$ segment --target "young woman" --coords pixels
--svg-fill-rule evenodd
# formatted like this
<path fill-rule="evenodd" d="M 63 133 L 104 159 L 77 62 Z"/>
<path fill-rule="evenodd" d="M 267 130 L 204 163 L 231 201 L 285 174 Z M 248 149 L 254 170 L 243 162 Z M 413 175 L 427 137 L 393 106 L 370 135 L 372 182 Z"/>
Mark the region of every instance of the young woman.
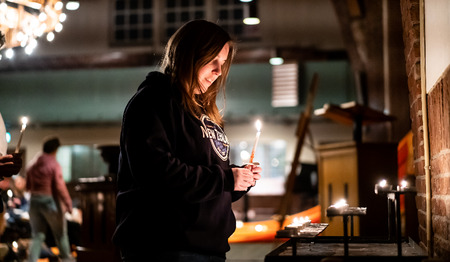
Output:
<path fill-rule="evenodd" d="M 226 80 L 235 51 L 235 46 L 229 34 L 216 24 L 202 20 L 194 20 L 182 26 L 169 40 L 161 66 L 161 72 L 150 72 L 124 110 L 120 144 L 120 153 L 118 177 L 117 216 L 117 226 L 113 240 L 120 248 L 123 261 L 224 261 L 226 252 L 230 249 L 228 239 L 235 229 L 236 222 L 230 204 L 244 195 L 260 176 L 261 168 L 252 166 L 240 167 L 230 165 L 229 158 L 230 145 L 223 130 L 223 121 L 216 104 L 216 98 L 220 90 L 224 89 Z"/>

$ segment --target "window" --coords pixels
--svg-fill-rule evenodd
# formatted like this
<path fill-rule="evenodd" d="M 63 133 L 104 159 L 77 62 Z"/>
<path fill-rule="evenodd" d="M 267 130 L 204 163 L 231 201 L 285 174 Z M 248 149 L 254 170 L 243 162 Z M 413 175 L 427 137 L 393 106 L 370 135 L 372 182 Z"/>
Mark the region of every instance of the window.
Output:
<path fill-rule="evenodd" d="M 272 107 L 293 107 L 298 106 L 299 102 L 298 87 L 299 87 L 298 80 L 299 71 L 297 63 L 284 63 L 286 64 L 272 66 Z"/>
<path fill-rule="evenodd" d="M 164 2 L 166 3 L 165 10 L 165 22 L 164 20 L 165 28 L 165 33 L 163 39 L 165 43 L 175 32 L 180 26 L 187 22 L 191 20 L 198 19 L 205 19 L 206 17 L 205 0 L 169 0 Z"/>
<path fill-rule="evenodd" d="M 157 49 L 166 44 L 168 40 L 180 26 L 189 21 L 196 19 L 206 19 L 212 21 L 216 21 L 238 40 L 251 41 L 260 40 L 259 25 L 244 25 L 243 20 L 246 13 L 246 3 L 243 3 L 238 0 L 136 0 L 114 0 L 111 22 L 112 24 L 110 36 L 111 45 L 126 45 L 130 46 L 149 45 Z"/>
<path fill-rule="evenodd" d="M 245 11 L 244 11 L 246 3 L 242 3 L 241 1 L 237 0 L 218 0 L 217 7 L 217 17 L 220 25 L 228 32 L 233 35 L 237 38 L 243 40 L 255 40 L 259 39 L 259 25 L 244 25 L 243 20 L 245 15 Z"/>
<path fill-rule="evenodd" d="M 61 146 L 58 150 L 57 155 L 57 159 L 60 164 L 62 168 L 63 177 L 66 182 L 69 182 L 77 180 L 80 178 L 84 178 L 95 177 L 103 176 L 108 174 L 108 166 L 106 162 L 102 159 L 100 150 L 98 150 L 95 146 L 81 145 L 73 145 L 71 146 Z"/>
<path fill-rule="evenodd" d="M 152 44 L 154 36 L 153 27 L 154 20 L 153 15 L 153 0 L 115 0 L 115 4 L 113 12 L 113 25 L 111 42 L 114 44 L 124 45 L 125 44 Z"/>

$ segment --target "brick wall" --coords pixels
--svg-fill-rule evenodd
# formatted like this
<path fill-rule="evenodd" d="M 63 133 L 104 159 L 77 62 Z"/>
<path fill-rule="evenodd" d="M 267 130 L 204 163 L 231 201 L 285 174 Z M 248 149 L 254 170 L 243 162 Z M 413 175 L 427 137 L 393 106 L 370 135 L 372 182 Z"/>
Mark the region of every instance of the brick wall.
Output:
<path fill-rule="evenodd" d="M 430 148 L 431 181 L 432 195 L 432 226 L 434 234 L 433 241 L 434 239 L 435 253 L 441 257 L 450 258 L 450 67 L 445 71 L 441 76 L 428 94 L 428 110 L 429 126 Z"/>
<path fill-rule="evenodd" d="M 431 166 L 432 206 L 432 242 L 435 254 L 440 258 L 450 259 L 450 115 L 450 69 L 446 69 L 427 96 L 430 146 Z M 414 155 L 414 164 L 417 190 L 416 203 L 418 210 L 420 245 L 426 249 L 426 197 L 424 162 L 422 113 L 420 63 L 420 45 L 419 0 L 401 0 L 401 6 L 403 30 L 403 38 L 405 46 L 406 70 L 408 78 L 411 123 L 413 135 Z"/>

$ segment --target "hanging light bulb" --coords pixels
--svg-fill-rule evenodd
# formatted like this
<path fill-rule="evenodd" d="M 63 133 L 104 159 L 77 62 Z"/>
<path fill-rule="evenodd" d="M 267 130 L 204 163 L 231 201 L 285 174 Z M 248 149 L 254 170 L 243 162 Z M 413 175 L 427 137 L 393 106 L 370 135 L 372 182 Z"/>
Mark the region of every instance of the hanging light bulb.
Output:
<path fill-rule="evenodd" d="M 52 42 L 54 40 L 55 36 L 53 32 L 49 32 L 47 35 L 46 39 L 48 40 L 46 41 Z"/>
<path fill-rule="evenodd" d="M 34 50 L 31 45 L 27 45 L 29 46 L 26 46 L 24 50 L 27 55 L 31 55 Z"/>
<path fill-rule="evenodd" d="M 31 47 L 24 51 L 29 55 L 36 45 L 33 40 L 44 35 L 46 33 L 53 32 L 46 37 L 50 41 L 54 39 L 54 32 L 61 32 L 63 28 L 62 23 L 67 20 L 67 15 L 62 11 L 64 7 L 63 1 L 59 0 L 0 0 L 0 27 L 3 35 L 5 35 L 5 44 L 0 48 L 10 49 L 16 47 L 28 47 L 31 43 Z M 69 1 L 67 10 L 75 10 L 79 8 L 79 1 Z M 5 51 L 5 57 L 9 58 L 13 56 L 14 51 Z"/>
<path fill-rule="evenodd" d="M 247 25 L 256 25 L 260 23 L 260 19 L 258 18 L 257 11 L 257 5 L 256 1 L 252 1 L 247 4 L 244 5 L 244 16 L 243 23 Z"/>
<path fill-rule="evenodd" d="M 55 26 L 55 32 L 59 32 L 58 33 L 62 31 L 63 27 L 64 26 L 60 23 L 57 23 Z"/>
<path fill-rule="evenodd" d="M 68 10 L 69 10 L 73 11 L 78 9 L 80 5 L 81 4 L 77 1 L 69 1 L 68 3 L 67 1 L 66 8 Z"/>
<path fill-rule="evenodd" d="M 57 1 L 59 2 L 56 2 L 54 6 L 55 10 L 62 10 L 63 6 L 64 6 L 62 2 L 61 1 Z"/>
<path fill-rule="evenodd" d="M 59 21 L 62 23 L 63 22 L 67 19 L 67 15 L 65 13 L 61 13 L 59 17 Z"/>
<path fill-rule="evenodd" d="M 47 18 L 47 14 L 45 12 L 41 12 L 38 17 L 40 19 L 38 20 L 42 22 L 45 21 Z"/>
<path fill-rule="evenodd" d="M 23 32 L 21 31 L 16 34 L 16 39 L 18 42 L 22 42 L 24 40 L 25 36 Z"/>
<path fill-rule="evenodd" d="M 14 56 L 14 52 L 12 48 L 11 48 L 7 50 L 6 50 L 5 54 L 6 58 L 10 59 Z"/>

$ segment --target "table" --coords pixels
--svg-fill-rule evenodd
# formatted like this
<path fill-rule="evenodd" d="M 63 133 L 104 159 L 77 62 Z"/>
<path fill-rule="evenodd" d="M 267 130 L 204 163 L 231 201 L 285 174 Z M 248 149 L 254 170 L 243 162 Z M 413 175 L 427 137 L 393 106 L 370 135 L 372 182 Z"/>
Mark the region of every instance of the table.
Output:
<path fill-rule="evenodd" d="M 287 229 L 277 231 L 276 238 L 289 238 L 288 242 L 289 242 L 292 247 L 292 255 L 295 256 L 297 255 L 297 242 L 303 240 L 311 240 L 313 239 L 322 232 L 328 227 L 328 224 L 324 223 L 311 223 L 303 229 L 299 231 L 296 233 L 294 233 L 290 230 L 285 230 Z"/>
<path fill-rule="evenodd" d="M 348 219 L 350 216 L 351 220 L 351 235 L 353 238 L 353 217 L 355 216 L 359 216 L 366 215 L 367 211 L 367 208 L 363 207 L 347 207 L 344 209 L 335 209 L 331 207 L 327 209 L 327 216 L 329 217 L 338 216 L 342 216 L 343 218 L 343 226 L 344 230 L 343 234 L 344 250 L 344 256 L 348 256 L 349 252 L 349 248 L 348 227 Z"/>

